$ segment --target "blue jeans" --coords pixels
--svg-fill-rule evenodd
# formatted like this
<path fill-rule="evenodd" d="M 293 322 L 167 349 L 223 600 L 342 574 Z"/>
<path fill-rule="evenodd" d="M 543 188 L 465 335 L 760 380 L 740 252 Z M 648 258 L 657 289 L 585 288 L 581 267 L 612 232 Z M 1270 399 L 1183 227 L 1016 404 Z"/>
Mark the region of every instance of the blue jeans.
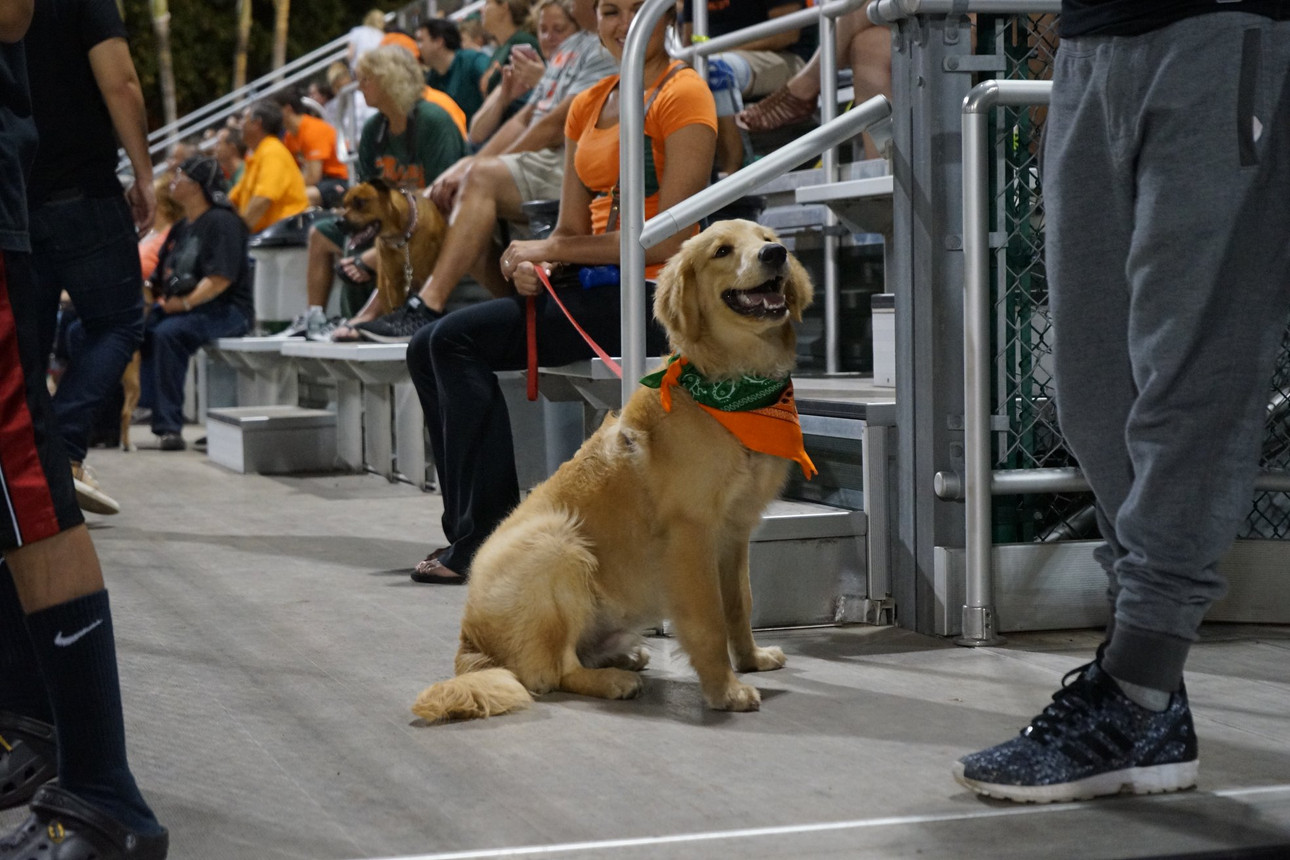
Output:
<path fill-rule="evenodd" d="M 141 385 L 141 404 L 152 408 L 152 433 L 161 435 L 180 432 L 183 422 L 182 411 L 185 379 L 190 359 L 203 344 L 222 337 L 237 337 L 245 335 L 250 330 L 250 322 L 241 310 L 227 302 L 213 302 L 197 306 L 191 312 L 169 315 L 155 308 L 148 316 L 142 350 Z"/>
<path fill-rule="evenodd" d="M 40 288 L 51 309 L 42 322 L 42 336 L 51 339 L 55 322 L 52 308 L 61 290 L 68 292 L 84 328 L 85 342 L 63 375 L 53 401 L 54 413 L 71 460 L 84 460 L 94 414 L 102 400 L 117 385 L 143 335 L 142 282 L 136 232 L 124 196 L 106 198 L 82 198 L 46 203 L 30 215 L 33 258 Z"/>

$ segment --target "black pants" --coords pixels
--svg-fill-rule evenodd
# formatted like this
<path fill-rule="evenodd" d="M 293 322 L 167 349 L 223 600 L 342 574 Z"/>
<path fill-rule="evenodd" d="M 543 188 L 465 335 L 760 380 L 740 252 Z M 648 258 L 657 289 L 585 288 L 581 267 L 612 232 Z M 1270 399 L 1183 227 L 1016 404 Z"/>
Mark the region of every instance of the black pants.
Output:
<path fill-rule="evenodd" d="M 452 548 L 440 558 L 444 566 L 466 575 L 475 554 L 490 533 L 520 500 L 512 435 L 507 408 L 495 374 L 499 371 L 523 369 L 526 365 L 525 298 L 515 297 L 493 300 L 454 312 L 417 332 L 409 344 L 406 360 L 423 409 L 444 502 L 442 528 Z M 559 295 L 579 324 L 607 353 L 620 353 L 620 295 L 617 286 L 563 290 Z M 591 358 L 594 353 L 545 294 L 537 299 L 537 336 L 539 365 L 558 365 Z M 652 321 L 646 343 L 650 354 L 660 354 L 665 341 L 660 328 Z"/>

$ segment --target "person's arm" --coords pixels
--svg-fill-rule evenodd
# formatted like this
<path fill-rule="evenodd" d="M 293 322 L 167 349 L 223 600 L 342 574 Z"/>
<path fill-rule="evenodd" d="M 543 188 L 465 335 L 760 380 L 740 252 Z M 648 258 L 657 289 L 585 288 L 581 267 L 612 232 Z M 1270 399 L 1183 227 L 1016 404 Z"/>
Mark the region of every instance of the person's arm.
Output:
<path fill-rule="evenodd" d="M 0 0 L 0 42 L 11 43 L 17 42 L 23 38 L 30 24 L 34 11 L 34 0 Z"/>
<path fill-rule="evenodd" d="M 528 125 L 520 136 L 514 140 L 504 152 L 515 152 L 536 151 L 547 148 L 559 147 L 564 142 L 563 131 L 568 112 L 576 93 L 574 93 L 561 100 L 551 111 L 540 119 Z"/>
<path fill-rule="evenodd" d="M 191 292 L 184 296 L 170 296 L 160 303 L 161 309 L 168 314 L 186 313 L 202 304 L 210 301 L 225 291 L 232 282 L 228 277 L 212 274 L 204 277 Z"/>
<path fill-rule="evenodd" d="M 590 210 L 592 195 L 577 175 L 575 165 L 577 141 L 566 137 L 560 208 L 556 226 L 546 239 L 511 242 L 499 261 L 503 276 L 512 280 L 518 293 L 522 295 L 535 295 L 541 292 L 541 284 L 534 269 L 539 266 L 549 271 L 556 261 L 564 260 L 559 254 L 559 240 L 570 237 L 599 238 L 590 236 L 592 229 Z"/>
<path fill-rule="evenodd" d="M 256 232 L 256 226 L 268 211 L 272 203 L 270 198 L 256 194 L 247 201 L 240 214 L 243 221 L 251 232 Z"/>
<path fill-rule="evenodd" d="M 306 186 L 316 186 L 323 176 L 322 170 L 323 164 L 321 160 L 305 160 L 301 167 L 304 180 Z"/>
<path fill-rule="evenodd" d="M 477 145 L 486 143 L 501 124 L 506 110 L 513 101 L 531 90 L 541 78 L 546 65 L 534 51 L 533 57 L 524 52 L 513 52 L 512 61 L 502 68 L 502 83 L 491 91 L 472 119 L 468 139 L 470 143 Z"/>
<path fill-rule="evenodd" d="M 497 155 L 512 151 L 512 146 L 526 131 L 535 109 L 534 105 L 531 101 L 518 112 L 503 124 L 484 145 L 477 154 L 482 156 Z"/>
<path fill-rule="evenodd" d="M 126 193 L 137 230 L 146 231 L 154 222 L 156 206 L 152 165 L 148 150 L 146 110 L 140 84 L 125 39 L 113 37 L 100 42 L 90 49 L 88 56 L 93 75 L 110 114 L 115 131 L 132 165 L 134 182 Z"/>

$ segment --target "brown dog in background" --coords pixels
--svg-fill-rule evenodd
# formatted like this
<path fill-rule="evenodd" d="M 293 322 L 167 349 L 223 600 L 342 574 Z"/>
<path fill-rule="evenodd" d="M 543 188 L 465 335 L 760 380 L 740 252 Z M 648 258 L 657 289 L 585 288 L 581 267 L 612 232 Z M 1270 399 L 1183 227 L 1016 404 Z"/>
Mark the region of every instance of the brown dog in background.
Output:
<path fill-rule="evenodd" d="M 484 717 L 526 707 L 534 695 L 557 690 L 604 698 L 630 698 L 640 693 L 649 654 L 638 631 L 662 617 L 670 618 L 698 676 L 706 704 L 718 710 L 751 711 L 760 707 L 760 694 L 732 672 L 780 669 L 786 661 L 781 649 L 757 647 L 750 627 L 749 538 L 767 504 L 781 491 L 791 461 L 750 450 L 680 388 L 672 390 L 670 412 L 663 407 L 660 390 L 639 387 L 620 414 L 611 414 L 572 459 L 536 489 L 496 528 L 472 561 L 454 677 L 425 689 L 411 710 L 427 721 Z M 666 328 L 671 346 L 708 379 L 737 381 L 746 375 L 785 379 L 794 366 L 796 337 L 790 321 L 799 321 L 813 294 L 808 275 L 769 229 L 748 221 L 724 221 L 687 241 L 660 274 L 654 314 Z"/>
<path fill-rule="evenodd" d="M 374 239 L 378 251 L 377 288 L 387 311 L 395 309 L 404 303 L 411 289 L 428 279 L 440 252 L 447 224 L 443 216 L 434 204 L 417 191 L 404 191 L 379 178 L 353 186 L 342 200 L 343 220 L 353 246 L 361 246 Z M 411 266 L 411 282 L 406 276 L 409 262 Z"/>

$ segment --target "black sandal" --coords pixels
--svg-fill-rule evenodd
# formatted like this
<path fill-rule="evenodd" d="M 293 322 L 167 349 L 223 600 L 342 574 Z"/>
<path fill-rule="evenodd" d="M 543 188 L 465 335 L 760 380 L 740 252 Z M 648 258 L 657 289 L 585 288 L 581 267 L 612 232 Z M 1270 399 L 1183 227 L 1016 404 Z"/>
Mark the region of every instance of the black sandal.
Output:
<path fill-rule="evenodd" d="M 0 711 L 0 810 L 15 808 L 24 805 L 36 792 L 39 787 L 57 776 L 55 730 L 51 725 L 6 711 Z"/>
<path fill-rule="evenodd" d="M 56 785 L 44 785 L 36 794 L 31 803 L 31 814 L 19 828 L 0 840 L 0 852 L 4 857 L 37 860 L 79 860 L 84 857 L 99 860 L 165 860 L 168 852 L 168 832 L 164 827 L 158 835 L 146 836 L 130 831 L 102 812 Z"/>

